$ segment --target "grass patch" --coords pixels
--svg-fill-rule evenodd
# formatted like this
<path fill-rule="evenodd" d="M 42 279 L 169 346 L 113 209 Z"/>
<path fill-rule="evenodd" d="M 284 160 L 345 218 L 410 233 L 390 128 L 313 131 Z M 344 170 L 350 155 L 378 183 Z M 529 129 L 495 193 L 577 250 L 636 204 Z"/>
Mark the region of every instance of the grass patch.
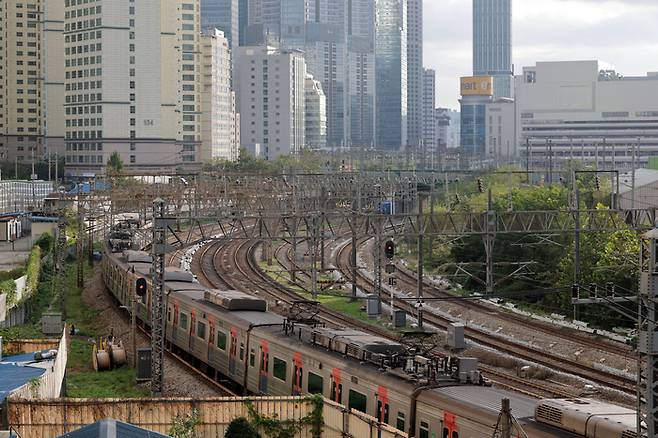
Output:
<path fill-rule="evenodd" d="M 135 371 L 129 367 L 118 368 L 110 371 L 98 372 L 94 371 L 91 364 L 92 344 L 85 340 L 77 339 L 71 339 L 67 367 L 67 375 L 66 388 L 68 397 L 84 398 L 88 397 L 99 398 L 135 398 L 148 396 L 148 392 L 144 389 L 135 385 Z"/>
<path fill-rule="evenodd" d="M 394 335 L 398 333 L 386 325 L 389 321 L 390 314 L 388 315 L 382 314 L 380 318 L 375 318 L 369 317 L 363 309 L 365 305 L 365 299 L 361 298 L 351 302 L 351 295 L 349 295 L 343 290 L 333 289 L 332 294 L 323 293 L 319 293 L 317 297 L 313 298 L 311 293 L 307 291 L 298 285 L 290 281 L 289 273 L 283 269 L 280 265 L 268 266 L 266 262 L 260 261 L 258 263 L 261 270 L 272 279 L 284 285 L 306 299 L 318 301 L 323 306 L 333 311 L 347 315 L 354 319 L 367 323 L 371 325 L 384 328 L 390 331 Z"/>

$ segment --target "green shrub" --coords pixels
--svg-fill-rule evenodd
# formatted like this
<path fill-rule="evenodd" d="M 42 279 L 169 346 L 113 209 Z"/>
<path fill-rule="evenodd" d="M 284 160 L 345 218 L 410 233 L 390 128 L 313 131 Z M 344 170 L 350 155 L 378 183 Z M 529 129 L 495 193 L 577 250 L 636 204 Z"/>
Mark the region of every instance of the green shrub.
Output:
<path fill-rule="evenodd" d="M 10 279 L 0 282 L 0 294 L 7 294 L 6 302 L 7 308 L 11 307 L 15 304 L 16 294 L 16 285 L 13 279 Z"/>
<path fill-rule="evenodd" d="M 260 438 L 260 436 L 256 430 L 246 418 L 242 417 L 239 417 L 231 421 L 225 433 L 224 438 Z"/>
<path fill-rule="evenodd" d="M 35 244 L 36 246 L 40 247 L 42 252 L 46 252 L 50 250 L 52 247 L 54 240 L 53 236 L 49 233 L 43 233 L 37 240 Z"/>
<path fill-rule="evenodd" d="M 36 293 L 38 287 L 40 275 L 42 250 L 40 246 L 35 246 L 31 251 L 29 257 L 26 269 L 28 294 Z"/>

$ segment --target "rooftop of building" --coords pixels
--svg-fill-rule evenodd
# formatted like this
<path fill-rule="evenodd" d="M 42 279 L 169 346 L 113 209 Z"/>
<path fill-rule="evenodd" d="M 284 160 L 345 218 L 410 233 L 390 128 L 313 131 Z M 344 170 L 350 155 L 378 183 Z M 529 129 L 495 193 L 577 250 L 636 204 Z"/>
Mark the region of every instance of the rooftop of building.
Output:
<path fill-rule="evenodd" d="M 643 168 L 635 169 L 635 191 L 641 188 L 658 182 L 658 170 Z M 633 178 L 632 171 L 619 174 L 619 193 L 622 194 L 631 192 L 633 188 Z"/>
<path fill-rule="evenodd" d="M 523 67 L 523 75 L 532 72 L 538 73 L 542 71 L 550 72 L 559 70 L 564 73 L 564 76 L 569 76 L 575 80 L 578 80 L 587 77 L 603 82 L 611 81 L 652 80 L 658 80 L 658 72 L 649 72 L 644 76 L 625 76 L 617 71 L 613 64 L 598 60 L 571 60 L 569 61 L 542 61 L 538 62 L 533 66 L 527 66 Z M 552 77 L 551 74 L 546 76 Z"/>
<path fill-rule="evenodd" d="M 4 403 L 5 399 L 15 391 L 25 385 L 32 379 L 39 377 L 44 373 L 46 368 L 53 365 L 55 358 L 46 360 L 36 361 L 34 358 L 35 353 L 28 353 L 18 355 L 3 357 L 0 361 L 0 403 Z M 43 350 L 44 353 L 49 350 Z"/>

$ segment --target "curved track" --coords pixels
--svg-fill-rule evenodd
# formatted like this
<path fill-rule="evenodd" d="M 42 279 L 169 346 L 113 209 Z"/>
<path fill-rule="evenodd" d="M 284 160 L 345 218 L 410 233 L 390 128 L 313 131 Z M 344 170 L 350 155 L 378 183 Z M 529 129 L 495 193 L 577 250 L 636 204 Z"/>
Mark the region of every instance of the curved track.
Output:
<path fill-rule="evenodd" d="M 519 344 L 473 327 L 465 326 L 465 336 L 478 344 L 509 355 L 545 366 L 552 370 L 577 376 L 630 395 L 636 395 L 635 380 L 591 367 L 567 358 L 551 356 L 548 352 L 529 346 Z M 352 250 L 349 242 L 339 250 L 337 266 L 342 273 L 350 273 L 349 254 Z M 437 328 L 446 329 L 452 321 L 436 314 L 425 311 L 423 319 Z M 414 315 L 418 312 L 409 301 L 397 300 L 395 306 L 404 310 L 409 314 Z M 358 286 L 365 290 L 372 290 L 372 281 L 359 272 L 358 279 Z M 384 293 L 381 301 L 388 303 L 391 299 Z"/>

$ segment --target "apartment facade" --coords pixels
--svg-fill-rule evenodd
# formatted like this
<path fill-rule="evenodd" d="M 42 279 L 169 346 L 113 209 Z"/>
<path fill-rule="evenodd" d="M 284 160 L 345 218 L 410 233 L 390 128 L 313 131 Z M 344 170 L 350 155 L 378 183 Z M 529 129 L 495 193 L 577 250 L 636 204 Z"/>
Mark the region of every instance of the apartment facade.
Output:
<path fill-rule="evenodd" d="M 512 25 L 512 0 L 473 0 L 473 76 L 492 76 L 494 80 L 493 95 L 494 99 L 503 98 L 513 98 Z"/>
<path fill-rule="evenodd" d="M 385 150 L 402 150 L 407 144 L 408 113 L 407 68 L 407 0 L 375 0 L 376 14 L 376 43 L 375 47 L 376 59 L 376 147 Z"/>
<path fill-rule="evenodd" d="M 205 29 L 202 34 L 201 43 L 202 70 L 201 75 L 203 81 L 201 99 L 202 134 L 201 161 L 205 162 L 214 159 L 222 159 L 236 162 L 239 156 L 239 138 L 236 138 L 236 132 L 240 132 L 237 126 L 235 94 L 232 88 L 232 58 L 228 40 L 222 31 L 215 29 Z"/>
<path fill-rule="evenodd" d="M 302 53 L 298 51 L 283 51 L 271 47 L 255 46 L 253 47 L 239 47 L 235 53 L 236 83 L 236 93 L 240 118 L 240 135 L 242 145 L 264 159 L 271 160 L 279 156 L 299 153 L 305 145 L 305 94 L 306 64 Z"/>
<path fill-rule="evenodd" d="M 62 109 L 64 98 L 63 23 L 64 17 L 64 0 L 32 0 L 26 1 L 6 0 L 0 3 L 0 161 L 14 161 L 20 163 L 29 163 L 33 160 L 38 161 L 61 154 L 64 149 L 64 121 Z"/>
<path fill-rule="evenodd" d="M 128 172 L 159 171 L 200 164 L 201 128 L 201 101 L 199 0 L 140 0 L 65 0 L 65 117 L 66 169 L 69 176 L 86 176 L 104 172 L 105 164 L 113 152 L 119 153 Z"/>

